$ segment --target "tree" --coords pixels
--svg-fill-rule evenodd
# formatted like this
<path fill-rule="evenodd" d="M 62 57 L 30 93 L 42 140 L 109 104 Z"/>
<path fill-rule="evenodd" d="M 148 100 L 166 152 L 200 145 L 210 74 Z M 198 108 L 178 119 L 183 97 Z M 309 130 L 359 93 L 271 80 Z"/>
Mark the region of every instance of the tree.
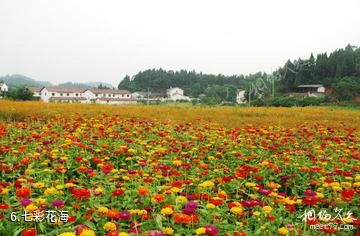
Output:
<path fill-rule="evenodd" d="M 101 84 L 100 85 L 99 84 L 97 88 L 100 89 L 110 89 L 110 88 Z"/>
<path fill-rule="evenodd" d="M 334 86 L 334 90 L 336 91 L 337 97 L 340 101 L 348 101 L 353 99 L 357 96 L 360 96 L 360 77 L 345 77 L 340 80 L 336 82 Z"/>
<path fill-rule="evenodd" d="M 22 87 L 14 89 L 8 91 L 5 95 L 8 98 L 15 100 L 20 100 L 24 101 L 31 100 L 35 100 L 35 99 L 32 92 L 26 88 L 25 87 Z"/>

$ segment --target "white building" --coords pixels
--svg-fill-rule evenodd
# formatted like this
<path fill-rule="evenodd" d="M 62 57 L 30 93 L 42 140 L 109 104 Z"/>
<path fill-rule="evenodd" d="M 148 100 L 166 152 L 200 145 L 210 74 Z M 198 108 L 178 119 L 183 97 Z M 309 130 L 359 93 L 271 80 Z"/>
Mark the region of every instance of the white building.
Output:
<path fill-rule="evenodd" d="M 34 97 L 38 98 L 42 97 L 40 95 L 41 90 L 45 87 L 43 86 L 30 86 L 26 88 L 28 89 L 28 90 L 32 92 Z"/>
<path fill-rule="evenodd" d="M 238 89 L 237 92 L 236 101 L 238 104 L 242 104 L 246 103 L 245 92 L 245 90 L 242 90 Z"/>
<path fill-rule="evenodd" d="M 32 91 L 35 97 L 39 97 L 41 101 L 48 102 L 85 103 L 113 104 L 131 104 L 136 103 L 136 100 L 132 98 L 131 93 L 125 90 L 103 89 L 91 89 L 71 88 L 55 86 L 53 87 L 28 87 L 29 90 Z"/>
<path fill-rule="evenodd" d="M 298 93 L 302 93 L 304 97 L 308 96 L 309 97 L 321 97 L 325 95 L 325 87 L 321 84 L 312 84 L 310 85 L 301 85 L 297 86 L 296 91 Z"/>
<path fill-rule="evenodd" d="M 173 101 L 180 100 L 191 100 L 190 97 L 186 96 L 184 96 L 184 92 L 183 89 L 182 89 L 178 87 L 174 87 L 174 88 L 167 89 L 166 91 L 167 99 L 170 100 L 175 100 Z"/>
<path fill-rule="evenodd" d="M 5 83 L 1 82 L 0 83 L 0 94 L 5 93 L 3 92 L 8 92 L 8 87 Z"/>

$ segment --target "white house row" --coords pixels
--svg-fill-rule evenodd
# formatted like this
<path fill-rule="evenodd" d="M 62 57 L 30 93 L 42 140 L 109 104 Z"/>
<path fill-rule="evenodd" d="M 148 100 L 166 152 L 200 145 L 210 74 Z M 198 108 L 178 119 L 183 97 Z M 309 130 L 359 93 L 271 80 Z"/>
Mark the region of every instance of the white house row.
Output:
<path fill-rule="evenodd" d="M 33 92 L 34 96 L 45 102 L 67 102 L 71 103 L 75 102 L 86 103 L 114 104 L 129 104 L 136 103 L 136 99 L 134 99 L 129 91 L 125 90 L 101 89 L 83 89 L 75 88 L 53 87 L 28 87 L 29 90 Z"/>
<path fill-rule="evenodd" d="M 77 88 L 55 87 L 28 87 L 29 90 L 33 92 L 34 96 L 45 102 L 67 102 L 71 103 L 75 102 L 86 103 L 113 104 L 133 104 L 140 100 L 144 100 L 149 99 L 149 92 L 147 95 L 146 92 L 136 92 L 132 94 L 126 90 L 104 89 L 81 89 Z M 181 88 L 175 87 L 166 90 L 166 94 L 161 94 L 151 93 L 151 97 L 150 100 L 157 100 L 161 101 L 172 100 L 172 101 L 179 100 L 191 100 L 190 97 L 184 96 L 184 92 Z"/>

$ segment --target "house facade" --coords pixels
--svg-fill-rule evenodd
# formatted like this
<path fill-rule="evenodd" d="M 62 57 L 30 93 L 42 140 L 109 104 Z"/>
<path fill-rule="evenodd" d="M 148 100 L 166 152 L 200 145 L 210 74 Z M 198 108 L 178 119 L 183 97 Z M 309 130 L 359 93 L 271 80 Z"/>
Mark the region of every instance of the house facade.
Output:
<path fill-rule="evenodd" d="M 34 94 L 33 95 L 33 96 L 40 99 L 41 95 L 40 96 L 41 90 L 45 87 L 43 86 L 28 86 L 30 87 L 25 87 Z"/>
<path fill-rule="evenodd" d="M 55 102 L 78 103 L 88 103 L 111 104 L 115 105 L 120 104 L 131 104 L 136 103 L 136 100 L 132 98 L 131 93 L 126 90 L 102 89 L 92 89 L 70 88 L 55 86 L 52 87 L 28 87 L 28 89 L 34 93 L 34 97 L 39 97 L 40 100 L 46 102 Z"/>
<path fill-rule="evenodd" d="M 174 88 L 167 89 L 166 91 L 167 99 L 170 100 L 175 100 L 173 101 L 180 100 L 190 100 L 190 97 L 186 96 L 184 96 L 184 90 L 178 87 L 174 87 Z"/>
<path fill-rule="evenodd" d="M 301 85 L 297 86 L 294 92 L 303 95 L 303 97 L 321 97 L 325 95 L 325 91 L 326 91 L 325 87 L 321 84 L 313 84 L 309 85 Z"/>
<path fill-rule="evenodd" d="M 0 82 L 0 94 L 3 94 L 4 92 L 8 92 L 8 87 L 6 83 Z"/>
<path fill-rule="evenodd" d="M 246 102 L 245 94 L 245 90 L 242 90 L 238 89 L 237 91 L 236 98 L 236 102 L 239 104 L 245 104 Z"/>

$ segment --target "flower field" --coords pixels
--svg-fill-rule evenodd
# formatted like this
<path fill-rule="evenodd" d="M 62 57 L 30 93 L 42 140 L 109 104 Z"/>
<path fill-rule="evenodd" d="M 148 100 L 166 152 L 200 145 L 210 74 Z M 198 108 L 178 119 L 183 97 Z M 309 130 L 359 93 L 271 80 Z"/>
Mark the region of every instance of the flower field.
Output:
<path fill-rule="evenodd" d="M 0 111 L 0 235 L 59 235 L 63 236 L 124 235 L 232 235 L 356 235 L 360 222 L 360 185 L 359 112 L 326 108 L 288 109 L 265 108 L 250 110 L 246 108 L 192 108 L 190 115 L 178 111 L 188 108 L 158 107 L 151 111 L 146 110 L 154 107 L 113 107 L 82 105 L 51 104 L 55 109 L 50 112 L 48 106 L 36 103 L 29 107 L 19 103 L 10 104 L 3 102 Z M 331 223 L 337 227 L 310 228 Z"/>

